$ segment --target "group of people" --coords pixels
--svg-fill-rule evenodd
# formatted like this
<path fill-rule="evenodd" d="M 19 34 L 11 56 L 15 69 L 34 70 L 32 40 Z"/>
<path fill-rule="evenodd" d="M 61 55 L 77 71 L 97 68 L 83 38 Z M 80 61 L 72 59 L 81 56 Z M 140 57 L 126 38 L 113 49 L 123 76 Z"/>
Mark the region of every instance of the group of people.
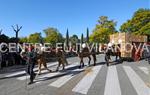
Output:
<path fill-rule="evenodd" d="M 41 66 L 43 65 L 45 69 L 49 71 L 50 72 L 52 72 L 52 70 L 48 69 L 46 62 L 47 63 L 46 59 L 44 58 L 48 57 L 43 54 L 45 54 L 42 50 L 42 48 L 39 53 L 38 50 L 33 47 L 29 47 L 31 48 L 26 48 L 23 50 L 22 51 L 19 56 L 20 56 L 20 60 L 21 58 L 22 60 L 27 66 L 26 71 L 30 76 L 30 82 L 27 84 L 31 84 L 35 82 L 33 80 L 35 79 L 36 75 L 36 74 L 33 69 L 34 69 L 36 62 L 38 65 L 39 70 L 38 74 L 42 73 L 41 72 Z M 58 63 L 58 68 L 57 66 L 56 71 L 58 71 L 61 64 L 63 67 L 63 69 L 65 69 L 65 65 L 68 65 L 68 63 L 65 57 L 65 53 L 62 48 L 56 48 L 53 50 L 51 50 L 51 53 L 55 53 L 52 55 L 56 55 Z M 81 67 L 81 64 L 84 66 L 83 58 L 86 57 L 90 58 L 89 59 L 89 66 L 90 64 L 91 59 L 90 55 L 94 56 L 93 57 L 94 63 L 95 66 L 96 64 L 96 52 L 92 50 L 91 52 L 88 50 L 86 50 L 87 47 L 83 45 L 83 49 L 82 51 L 78 53 L 78 57 L 80 58 L 80 66 L 78 67 Z M 107 65 L 108 66 L 109 66 L 109 62 L 111 59 L 110 55 L 111 56 L 112 55 L 116 56 L 116 61 L 118 58 L 118 56 L 120 60 L 121 58 L 121 53 L 117 48 L 116 52 L 112 52 L 111 50 L 112 48 L 111 49 L 107 49 L 105 52 L 105 58 Z M 0 69 L 1 67 L 1 66 L 3 58 L 2 55 L 3 55 L 0 51 Z M 150 62 L 150 55 L 148 58 L 149 64 Z M 113 45 L 108 45 L 108 47 L 113 47 L 111 46 Z"/>
<path fill-rule="evenodd" d="M 25 63 L 22 59 L 19 53 L 11 52 L 0 52 L 0 64 L 1 70 L 4 66 L 5 67 L 16 65 L 24 65 Z"/>
<path fill-rule="evenodd" d="M 28 75 L 29 73 L 30 77 L 30 82 L 28 83 L 29 85 L 35 82 L 33 82 L 34 78 L 35 80 L 36 74 L 33 69 L 34 69 L 36 62 L 38 65 L 38 74 L 41 74 L 41 68 L 42 70 L 41 66 L 43 65 L 45 69 L 49 71 L 50 72 L 52 72 L 52 70 L 48 69 L 47 64 L 46 57 L 47 57 L 49 56 L 45 56 L 45 53 L 42 49 L 42 48 L 39 50 L 38 50 L 33 47 L 29 48 L 25 48 L 25 50 L 23 50 L 20 54 L 22 58 L 26 61 L 27 66 L 26 71 Z M 61 64 L 63 67 L 63 69 L 65 69 L 65 65 L 68 65 L 68 63 L 65 57 L 63 50 L 60 48 L 56 49 L 55 51 L 52 51 L 56 53 L 55 54 L 57 57 L 58 62 L 58 66 L 56 70 L 57 71 L 58 71 Z"/>

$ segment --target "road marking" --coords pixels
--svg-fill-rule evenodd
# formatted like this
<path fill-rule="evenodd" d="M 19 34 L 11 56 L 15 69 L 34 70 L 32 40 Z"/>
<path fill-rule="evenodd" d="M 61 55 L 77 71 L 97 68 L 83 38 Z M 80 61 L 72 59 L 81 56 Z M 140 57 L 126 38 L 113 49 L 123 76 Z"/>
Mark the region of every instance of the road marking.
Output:
<path fill-rule="evenodd" d="M 4 76 L 7 77 L 11 77 L 24 74 L 27 72 L 24 71 L 19 71 L 21 72 L 17 72 Z M 54 63 L 50 63 L 46 66 L 48 67 L 52 67 L 50 66 L 56 65 L 59 63 L 57 62 L 52 62 Z M 38 69 L 39 68 L 35 68 L 34 71 L 37 71 Z"/>
<path fill-rule="evenodd" d="M 65 72 L 59 72 L 49 73 L 39 77 L 39 79 L 48 78 L 53 77 L 60 74 L 61 76 L 61 74 L 65 74 L 65 73 L 69 72 L 69 70 Z M 77 66 L 77 64 L 73 64 L 66 66 L 65 69 L 71 68 Z"/>
<path fill-rule="evenodd" d="M 138 95 L 150 95 L 150 88 L 148 88 L 144 82 L 142 80 L 131 67 L 127 66 L 125 66 L 123 67 L 126 73 L 129 78 L 129 79 L 132 84 Z"/>
<path fill-rule="evenodd" d="M 119 82 L 117 71 L 116 66 L 111 66 L 107 68 L 109 69 L 108 70 L 106 80 L 105 88 L 104 95 L 121 95 L 120 83 Z"/>
<path fill-rule="evenodd" d="M 31 77 L 27 74 L 24 76 L 18 77 L 17 80 L 22 80 L 29 79 Z M 43 70 L 42 73 L 48 72 L 47 71 L 47 70 Z"/>
<path fill-rule="evenodd" d="M 149 71 L 147 67 L 140 67 L 138 68 L 144 72 L 144 73 L 148 75 L 149 73 Z"/>
<path fill-rule="evenodd" d="M 59 88 L 69 81 L 71 79 L 76 76 L 72 73 L 76 72 L 80 71 L 79 72 L 84 70 L 82 69 L 76 69 L 78 70 L 74 70 L 69 73 L 69 74 L 62 77 L 53 82 L 54 83 L 49 84 L 49 86 L 51 86 Z"/>
<path fill-rule="evenodd" d="M 27 73 L 25 71 L 21 71 L 19 72 L 14 73 L 4 76 L 7 77 L 11 77 L 23 74 Z"/>
<path fill-rule="evenodd" d="M 74 92 L 80 93 L 83 94 L 87 94 L 87 93 L 93 82 L 96 77 L 102 66 L 101 65 L 93 67 L 91 71 L 87 73 L 84 77 L 72 90 Z"/>
<path fill-rule="evenodd" d="M 60 73 L 62 72 L 57 72 L 53 73 L 50 73 L 42 75 L 41 74 L 39 78 L 38 76 L 39 79 L 43 79 L 52 77 L 57 75 L 66 73 L 67 72 Z M 26 76 L 18 77 L 17 80 L 24 80 L 29 78 L 29 75 Z M 75 63 L 76 64 L 73 64 L 66 66 L 66 69 L 79 65 Z M 48 72 L 47 71 L 47 70 L 43 70 L 42 73 Z"/>
<path fill-rule="evenodd" d="M 24 76 L 18 77 L 17 80 L 24 80 L 29 78 L 29 75 L 27 74 Z M 57 64 L 57 62 L 52 63 L 54 64 L 48 64 L 48 67 L 52 66 Z M 47 70 L 43 70 L 42 73 L 48 72 L 47 71 Z M 38 68 L 35 68 L 34 71 L 38 70 Z"/>

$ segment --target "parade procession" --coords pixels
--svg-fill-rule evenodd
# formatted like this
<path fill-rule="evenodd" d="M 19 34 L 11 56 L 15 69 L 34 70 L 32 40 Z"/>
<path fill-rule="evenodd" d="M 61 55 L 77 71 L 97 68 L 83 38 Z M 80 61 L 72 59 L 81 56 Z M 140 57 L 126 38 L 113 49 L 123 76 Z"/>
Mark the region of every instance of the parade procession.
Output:
<path fill-rule="evenodd" d="M 35 0 L 0 0 L 0 7 L 1 14 L 0 19 L 0 95 L 150 95 L 150 2 L 146 0 L 140 0 L 136 1 L 127 0 L 123 1 L 117 0 L 113 1 L 103 0 L 51 0 L 45 0 L 41 1 Z"/>

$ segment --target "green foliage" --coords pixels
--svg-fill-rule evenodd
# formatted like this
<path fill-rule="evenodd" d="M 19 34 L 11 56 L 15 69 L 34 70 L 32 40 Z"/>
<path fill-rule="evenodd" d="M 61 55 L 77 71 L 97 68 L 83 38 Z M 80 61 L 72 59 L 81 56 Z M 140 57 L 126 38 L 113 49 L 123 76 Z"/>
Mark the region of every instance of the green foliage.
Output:
<path fill-rule="evenodd" d="M 134 33 L 137 33 L 135 34 L 145 35 L 149 35 L 150 37 L 150 22 L 148 23 L 140 29 Z"/>
<path fill-rule="evenodd" d="M 116 32 L 115 25 L 116 27 L 116 22 L 115 22 L 112 20 L 108 20 L 108 17 L 106 16 L 101 16 L 98 21 L 98 23 L 93 31 L 93 32 L 90 36 L 90 42 L 95 42 L 104 43 L 108 43 L 109 41 L 109 35 L 115 33 Z"/>
<path fill-rule="evenodd" d="M 87 27 L 87 33 L 86 42 L 89 43 L 89 29 Z"/>
<path fill-rule="evenodd" d="M 44 31 L 46 35 L 45 40 L 46 43 L 52 43 L 50 44 L 55 45 L 57 43 L 59 43 L 64 42 L 64 38 L 63 38 L 62 34 L 60 34 L 58 30 L 55 28 L 48 28 L 44 30 Z"/>
<path fill-rule="evenodd" d="M 7 43 L 9 42 L 9 37 L 3 34 L 1 35 L 0 36 L 0 43 L 4 42 Z"/>
<path fill-rule="evenodd" d="M 140 9 L 136 11 L 131 19 L 126 22 L 122 25 L 121 26 L 120 31 L 123 32 L 127 32 L 139 34 L 150 35 L 149 29 L 150 15 L 150 9 Z"/>
<path fill-rule="evenodd" d="M 69 32 L 67 28 L 66 37 L 66 45 L 69 46 Z"/>
<path fill-rule="evenodd" d="M 28 38 L 26 37 L 21 37 L 20 39 L 20 43 L 27 43 L 28 42 Z"/>
<path fill-rule="evenodd" d="M 16 37 L 11 37 L 9 40 L 9 42 L 15 43 L 16 41 Z M 19 39 L 18 40 L 19 42 Z"/>
<path fill-rule="evenodd" d="M 71 45 L 76 45 L 76 42 L 77 44 L 79 40 L 77 35 L 74 35 L 70 37 L 70 42 L 73 44 Z"/>
<path fill-rule="evenodd" d="M 80 43 L 84 43 L 84 36 L 82 32 Z"/>
<path fill-rule="evenodd" d="M 35 34 L 30 34 L 29 39 L 28 37 L 28 42 L 33 43 L 40 43 L 41 41 L 41 37 L 42 39 L 41 34 L 42 33 L 33 33 Z"/>

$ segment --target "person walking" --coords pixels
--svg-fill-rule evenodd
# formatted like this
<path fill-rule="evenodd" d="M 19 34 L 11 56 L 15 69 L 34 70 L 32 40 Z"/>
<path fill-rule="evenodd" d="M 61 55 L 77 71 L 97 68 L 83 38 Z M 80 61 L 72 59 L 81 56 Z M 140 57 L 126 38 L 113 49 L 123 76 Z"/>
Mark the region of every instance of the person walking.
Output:
<path fill-rule="evenodd" d="M 23 51 L 21 53 L 22 58 L 26 60 L 27 67 L 26 70 L 27 74 L 31 75 L 30 76 L 30 83 L 29 81 L 28 85 L 35 83 L 32 81 L 34 80 L 36 76 L 36 72 L 35 74 L 33 70 L 36 62 L 36 55 L 37 57 L 35 50 L 34 52 L 34 48 L 30 48 L 30 50 L 28 49 L 26 49 Z"/>

